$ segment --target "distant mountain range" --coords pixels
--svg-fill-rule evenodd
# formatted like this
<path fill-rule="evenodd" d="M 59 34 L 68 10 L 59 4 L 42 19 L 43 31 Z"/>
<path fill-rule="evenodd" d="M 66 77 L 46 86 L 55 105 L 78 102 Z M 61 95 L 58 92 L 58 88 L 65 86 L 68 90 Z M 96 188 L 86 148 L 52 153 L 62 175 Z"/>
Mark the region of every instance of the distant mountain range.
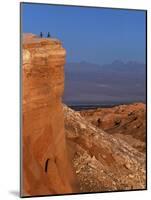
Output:
<path fill-rule="evenodd" d="M 99 65 L 83 61 L 78 63 L 67 63 L 65 66 L 65 88 L 63 100 L 65 103 L 70 104 L 83 103 L 81 104 L 110 103 L 116 103 L 140 101 L 145 102 L 146 92 L 146 68 L 145 64 L 132 61 L 125 63 L 119 60 L 117 60 L 109 64 Z"/>

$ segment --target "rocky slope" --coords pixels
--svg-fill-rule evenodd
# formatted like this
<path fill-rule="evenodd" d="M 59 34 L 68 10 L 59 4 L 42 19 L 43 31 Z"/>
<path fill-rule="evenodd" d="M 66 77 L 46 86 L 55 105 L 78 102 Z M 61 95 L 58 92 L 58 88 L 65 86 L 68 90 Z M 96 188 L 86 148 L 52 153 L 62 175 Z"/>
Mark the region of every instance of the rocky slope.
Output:
<path fill-rule="evenodd" d="M 108 133 L 113 135 L 126 141 L 134 147 L 140 151 L 145 153 L 146 147 L 146 105 L 142 103 L 132 103 L 134 104 L 117 106 L 110 108 L 101 108 L 89 110 L 81 111 L 80 114 L 86 119 L 94 125 L 102 129 Z"/>
<path fill-rule="evenodd" d="M 23 79 L 22 88 L 23 93 L 22 112 L 23 116 L 22 145 L 23 149 L 22 156 L 23 163 L 22 178 L 22 183 L 21 190 L 22 196 L 68 193 L 76 191 L 76 183 L 74 173 L 71 167 L 67 154 L 64 130 L 64 123 L 61 99 L 64 87 L 64 67 L 66 52 L 62 46 L 60 41 L 56 39 L 51 39 L 39 38 L 32 34 L 27 34 L 23 36 L 22 63 L 22 75 Z"/>
<path fill-rule="evenodd" d="M 146 187 L 145 156 L 144 154 L 138 151 L 130 145 L 122 140 L 111 135 L 102 130 L 91 123 L 83 117 L 79 113 L 74 111 L 66 106 L 64 106 L 65 125 L 66 135 L 68 143 L 68 149 L 80 184 L 80 188 L 81 192 L 107 191 L 122 190 L 139 189 L 143 189 Z"/>

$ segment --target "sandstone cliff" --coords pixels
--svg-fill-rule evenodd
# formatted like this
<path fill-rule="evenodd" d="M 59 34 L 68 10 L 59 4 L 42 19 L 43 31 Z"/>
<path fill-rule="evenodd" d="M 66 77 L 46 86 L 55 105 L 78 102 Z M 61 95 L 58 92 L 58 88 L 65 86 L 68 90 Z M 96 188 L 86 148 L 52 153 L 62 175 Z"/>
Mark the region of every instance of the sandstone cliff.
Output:
<path fill-rule="evenodd" d="M 60 41 L 56 39 L 51 39 L 39 38 L 32 34 L 23 35 L 23 45 L 22 54 L 23 58 L 22 65 L 22 75 L 23 79 L 22 86 L 22 96 L 23 100 L 22 107 L 23 117 L 22 144 L 23 150 L 22 155 L 23 171 L 21 192 L 22 196 L 35 195 L 39 195 L 69 193 L 76 191 L 75 180 L 74 174 L 70 165 L 67 154 L 65 137 L 64 132 L 64 123 L 61 99 L 64 87 L 64 67 L 66 52 L 62 46 Z"/>

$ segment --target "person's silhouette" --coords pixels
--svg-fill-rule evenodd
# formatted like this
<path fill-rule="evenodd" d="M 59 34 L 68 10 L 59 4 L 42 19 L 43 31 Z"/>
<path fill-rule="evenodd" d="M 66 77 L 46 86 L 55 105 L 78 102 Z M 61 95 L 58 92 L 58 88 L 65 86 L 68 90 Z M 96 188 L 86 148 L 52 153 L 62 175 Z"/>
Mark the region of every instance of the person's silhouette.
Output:
<path fill-rule="evenodd" d="M 40 37 L 42 38 L 43 37 L 43 33 L 41 31 L 40 33 Z"/>
<path fill-rule="evenodd" d="M 51 37 L 49 32 L 48 31 L 47 38 L 50 38 Z"/>

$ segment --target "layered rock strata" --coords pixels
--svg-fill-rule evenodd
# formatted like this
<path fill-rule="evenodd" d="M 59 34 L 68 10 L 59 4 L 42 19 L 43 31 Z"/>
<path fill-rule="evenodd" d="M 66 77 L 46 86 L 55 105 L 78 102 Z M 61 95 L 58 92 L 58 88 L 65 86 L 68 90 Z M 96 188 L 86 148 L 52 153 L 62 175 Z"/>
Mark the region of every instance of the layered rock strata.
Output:
<path fill-rule="evenodd" d="M 71 193 L 76 191 L 75 180 L 74 174 L 70 165 L 67 154 L 65 137 L 64 132 L 64 123 L 61 99 L 64 88 L 64 68 L 66 52 L 59 40 L 55 39 L 51 39 L 39 38 L 31 34 L 23 35 L 22 64 L 22 113 L 23 117 L 22 144 L 23 149 L 22 156 L 23 171 L 22 172 L 22 186 L 21 190 L 22 196 L 56 194 Z"/>

